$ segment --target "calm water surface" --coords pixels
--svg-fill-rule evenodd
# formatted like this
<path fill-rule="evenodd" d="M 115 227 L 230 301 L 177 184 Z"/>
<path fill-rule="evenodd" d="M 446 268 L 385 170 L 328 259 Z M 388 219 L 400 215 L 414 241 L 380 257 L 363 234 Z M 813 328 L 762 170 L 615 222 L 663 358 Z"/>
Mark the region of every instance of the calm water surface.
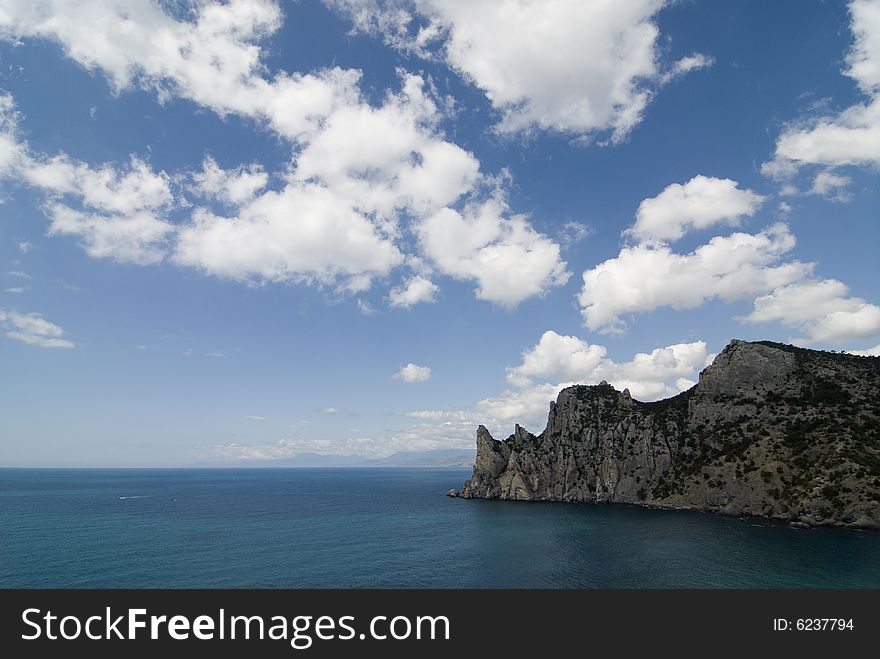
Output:
<path fill-rule="evenodd" d="M 800 530 L 748 520 L 695 513 L 646 510 L 635 507 L 461 500 L 443 496 L 450 487 L 460 487 L 470 472 L 462 470 L 388 469 L 340 470 L 0 470 L 0 587 L 660 587 L 880 587 L 880 533 L 827 529 Z"/>

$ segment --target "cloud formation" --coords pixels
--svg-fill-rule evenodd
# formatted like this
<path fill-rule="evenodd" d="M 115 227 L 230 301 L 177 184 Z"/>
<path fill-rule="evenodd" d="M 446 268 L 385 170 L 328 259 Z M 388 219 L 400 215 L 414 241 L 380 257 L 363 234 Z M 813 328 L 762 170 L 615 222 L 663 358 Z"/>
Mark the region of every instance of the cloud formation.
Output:
<path fill-rule="evenodd" d="M 849 5 L 854 42 L 847 56 L 847 67 L 842 73 L 854 80 L 865 99 L 835 114 L 817 117 L 789 126 L 778 138 L 773 159 L 762 166 L 762 171 L 771 177 L 786 178 L 795 174 L 800 168 L 814 166 L 829 168 L 848 166 L 880 166 L 880 2 L 876 0 L 852 0 Z"/>
<path fill-rule="evenodd" d="M 76 345 L 70 340 L 63 337 L 65 333 L 61 327 L 43 318 L 41 314 L 35 313 L 24 314 L 14 311 L 0 310 L 0 325 L 5 331 L 5 336 L 24 343 L 46 348 L 72 348 Z"/>
<path fill-rule="evenodd" d="M 417 365 L 413 363 L 408 363 L 392 376 L 393 378 L 408 383 L 420 383 L 425 382 L 431 378 L 431 370 L 429 367 Z"/>
<path fill-rule="evenodd" d="M 415 275 L 407 280 L 402 286 L 392 289 L 389 295 L 389 303 L 391 307 L 403 308 L 407 309 L 418 303 L 432 303 L 436 301 L 435 296 L 439 288 L 428 279 L 420 275 Z"/>
<path fill-rule="evenodd" d="M 691 309 L 717 298 L 728 302 L 751 298 L 802 279 L 812 271 L 813 264 L 796 261 L 780 263 L 781 259 L 795 246 L 795 239 L 786 225 L 779 223 L 756 234 L 738 233 L 715 237 L 692 252 L 685 254 L 674 253 L 667 244 L 640 244 L 623 248 L 617 257 L 608 260 L 583 273 L 583 286 L 578 297 L 586 326 L 601 333 L 615 333 L 625 330 L 624 315 L 643 312 L 666 306 L 676 309 Z"/>
<path fill-rule="evenodd" d="M 511 214 L 503 197 L 497 193 L 488 199 L 467 204 L 462 211 L 446 208 L 425 219 L 416 229 L 424 255 L 443 273 L 459 279 L 476 281 L 476 297 L 512 308 L 527 298 L 542 294 L 554 287 L 564 285 L 570 276 L 565 263 L 560 257 L 560 245 L 532 229 L 524 215 Z"/>
<path fill-rule="evenodd" d="M 743 216 L 753 216 L 766 198 L 747 189 L 740 189 L 736 181 L 697 175 L 685 184 L 670 184 L 658 196 L 643 200 L 638 207 L 635 225 L 626 232 L 638 240 L 676 241 L 689 231 L 702 229 L 718 224 L 737 225 Z"/>
<path fill-rule="evenodd" d="M 848 287 L 838 280 L 830 279 L 823 280 L 809 279 L 782 287 L 755 300 L 753 312 L 743 319 L 749 322 L 763 322 L 776 321 L 787 327 L 794 327 L 805 333 L 806 337 L 795 337 L 791 340 L 795 343 L 805 345 L 816 343 L 840 344 L 852 340 L 870 338 L 880 335 L 880 307 L 857 297 L 848 297 Z"/>
<path fill-rule="evenodd" d="M 603 346 L 590 344 L 577 337 L 560 335 L 550 329 L 543 334 L 537 344 L 522 354 L 522 364 L 507 370 L 507 379 L 512 385 L 523 388 L 532 386 L 539 381 L 554 383 L 564 382 L 595 384 L 603 380 L 620 389 L 628 388 L 634 397 L 644 400 L 652 400 L 680 392 L 682 383 L 692 387 L 693 382 L 688 379 L 705 366 L 708 354 L 705 343 L 701 341 L 674 345 L 635 355 L 631 361 L 619 363 L 606 358 L 607 349 Z"/>
<path fill-rule="evenodd" d="M 846 285 L 834 279 L 819 280 L 812 275 L 816 264 L 785 259 L 795 246 L 795 238 L 785 223 L 777 223 L 756 234 L 738 233 L 716 237 L 687 254 L 675 253 L 669 245 L 689 231 L 720 223 L 737 224 L 742 216 L 752 216 L 766 199 L 750 190 L 740 189 L 736 181 L 697 176 L 685 184 L 670 184 L 657 196 L 640 202 L 635 224 L 623 233 L 638 242 L 624 247 L 617 256 L 583 272 L 583 286 L 578 297 L 586 327 L 601 333 L 622 333 L 626 327 L 625 315 L 646 312 L 662 307 L 691 310 L 717 298 L 727 302 L 754 299 L 754 311 L 739 320 L 753 323 L 776 322 L 803 332 L 790 340 L 800 345 L 835 344 L 880 335 L 880 307 L 848 294 Z M 841 194 L 850 179 L 822 171 L 813 186 L 816 194 Z"/>
<path fill-rule="evenodd" d="M 619 3 L 572 0 L 520 0 L 508 2 L 485 0 L 462 2 L 451 0 L 324 0 L 329 5 L 349 16 L 357 30 L 381 36 L 391 45 L 426 58 L 442 60 L 483 91 L 502 118 L 496 128 L 503 133 L 519 133 L 537 129 L 590 137 L 608 135 L 611 141 L 620 141 L 640 122 L 651 99 L 661 85 L 685 73 L 711 65 L 712 59 L 696 53 L 664 68 L 660 63 L 660 32 L 654 20 L 658 12 L 667 4 L 664 0 L 633 0 Z"/>
<path fill-rule="evenodd" d="M 11 176 L 45 192 L 50 234 L 76 237 L 90 256 L 147 265 L 171 258 L 175 264 L 251 284 L 279 282 L 332 286 L 344 293 L 364 292 L 410 258 L 424 261 L 423 279 L 413 279 L 389 296 L 395 307 L 433 299 L 438 285 L 426 278 L 432 271 L 477 282 L 477 297 L 508 307 L 563 283 L 568 277 L 556 243 L 535 231 L 524 216 L 511 214 L 505 204 L 485 205 L 481 190 L 504 179 L 483 174 L 474 155 L 446 139 L 438 126 L 443 116 L 424 78 L 400 71 L 400 91 L 389 91 L 378 106 L 367 102 L 360 93 L 360 72 L 335 68 L 305 74 L 267 71 L 261 45 L 282 23 L 280 7 L 266 0 L 233 0 L 227 3 L 203 2 L 178 17 L 157 4 L 120 0 L 109 3 L 43 0 L 33 3 L 11 1 L 0 15 L 0 37 L 10 40 L 47 39 L 59 43 L 71 59 L 104 75 L 116 92 L 137 87 L 156 93 L 160 101 L 177 96 L 224 115 L 235 113 L 290 139 L 292 159 L 286 171 L 272 173 L 257 162 L 224 169 L 209 155 L 196 172 L 154 172 L 146 161 L 133 155 L 127 165 L 105 163 L 95 167 L 62 154 L 35 154 L 16 134 L 17 116 L 11 96 L 0 98 L 0 176 Z M 485 241 L 451 257 L 436 250 L 439 230 L 454 229 L 462 202 L 466 210 L 480 206 L 497 214 L 486 223 Z M 516 261 L 524 266 L 509 291 L 500 281 L 505 268 Z"/>
<path fill-rule="evenodd" d="M 134 87 L 154 92 L 161 102 L 178 96 L 225 116 L 232 113 L 261 122 L 288 139 L 297 140 L 308 136 L 337 105 L 357 96 L 358 71 L 329 68 L 306 74 L 278 73 L 272 77 L 265 76 L 261 43 L 279 28 L 283 19 L 279 5 L 269 0 L 231 0 L 227 2 L 198 2 L 181 19 L 164 10 L 159 3 L 130 0 L 8 0 L 0 14 L 0 37 L 10 40 L 39 39 L 57 42 L 67 56 L 88 70 L 101 72 L 116 93 Z"/>

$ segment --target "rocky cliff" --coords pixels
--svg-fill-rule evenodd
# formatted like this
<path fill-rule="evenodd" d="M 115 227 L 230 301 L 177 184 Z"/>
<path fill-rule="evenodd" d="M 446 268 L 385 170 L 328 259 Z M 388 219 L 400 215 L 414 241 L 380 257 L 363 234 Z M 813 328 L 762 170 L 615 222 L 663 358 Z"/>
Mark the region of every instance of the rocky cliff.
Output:
<path fill-rule="evenodd" d="M 622 503 L 772 517 L 790 521 L 795 525 L 844 525 L 863 528 L 880 528 L 880 358 L 814 351 L 776 343 L 732 341 L 702 373 L 698 385 L 672 398 L 652 403 L 640 402 L 606 384 L 565 388 L 551 404 L 547 428 L 537 437 L 517 425 L 511 437 L 497 442 L 483 425 L 477 430 L 477 455 L 472 477 L 451 497 Z"/>

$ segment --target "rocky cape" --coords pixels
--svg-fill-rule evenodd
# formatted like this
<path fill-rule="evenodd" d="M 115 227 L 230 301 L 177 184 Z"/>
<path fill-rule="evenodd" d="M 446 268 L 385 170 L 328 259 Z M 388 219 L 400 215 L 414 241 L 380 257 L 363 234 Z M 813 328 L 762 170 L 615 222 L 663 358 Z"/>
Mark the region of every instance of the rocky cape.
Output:
<path fill-rule="evenodd" d="M 651 403 L 640 402 L 604 383 L 593 386 L 576 385 L 562 390 L 550 408 L 547 428 L 537 436 L 517 425 L 514 434 L 502 441 L 495 440 L 483 425 L 477 431 L 477 452 L 472 478 L 448 495 L 465 498 L 634 504 L 654 507 L 701 510 L 734 515 L 755 515 L 789 521 L 794 526 L 836 525 L 880 529 L 880 358 L 802 349 L 780 343 L 734 341 L 700 375 L 700 383 L 675 397 Z"/>

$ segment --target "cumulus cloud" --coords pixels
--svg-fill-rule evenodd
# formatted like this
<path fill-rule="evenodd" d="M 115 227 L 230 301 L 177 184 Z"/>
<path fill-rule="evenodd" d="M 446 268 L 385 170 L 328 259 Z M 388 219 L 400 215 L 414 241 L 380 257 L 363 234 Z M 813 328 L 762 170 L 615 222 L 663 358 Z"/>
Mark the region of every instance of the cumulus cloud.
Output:
<path fill-rule="evenodd" d="M 540 380 L 555 382 L 574 382 L 586 384 L 594 384 L 604 380 L 620 389 L 629 388 L 634 397 L 646 399 L 652 399 L 679 392 L 674 384 L 678 379 L 691 377 L 705 365 L 708 355 L 705 343 L 701 341 L 658 348 L 649 353 L 637 353 L 630 362 L 618 363 L 606 358 L 607 349 L 603 346 L 590 344 L 574 336 L 560 335 L 553 331 L 546 331 L 537 344 L 522 354 L 522 364 L 507 370 L 507 380 L 517 387 L 528 387 Z"/>
<path fill-rule="evenodd" d="M 420 366 L 413 363 L 409 363 L 399 369 L 399 371 L 393 375 L 393 378 L 408 383 L 420 383 L 425 382 L 431 378 L 431 368 L 424 366 Z"/>
<path fill-rule="evenodd" d="M 553 287 L 565 284 L 570 276 L 565 263 L 560 257 L 559 245 L 533 229 L 523 215 L 510 214 L 505 200 L 497 194 L 486 200 L 468 203 L 461 212 L 447 207 L 425 219 L 417 228 L 423 252 L 441 272 L 459 279 L 473 280 L 477 283 L 476 297 L 513 308 L 526 298 L 542 294 Z"/>
<path fill-rule="evenodd" d="M 392 289 L 389 296 L 389 303 L 391 307 L 405 308 L 409 308 L 418 303 L 431 303 L 435 302 L 435 296 L 439 288 L 429 280 L 419 275 L 417 275 L 408 279 L 402 286 Z"/>
<path fill-rule="evenodd" d="M 169 184 L 169 177 L 163 172 L 155 173 L 144 161 L 133 157 L 126 167 L 118 168 L 107 163 L 95 169 L 85 163 L 74 160 L 62 153 L 50 158 L 29 158 L 22 170 L 22 177 L 27 183 L 58 197 L 72 196 L 80 199 L 84 206 L 110 214 L 126 215 L 146 209 L 169 208 L 173 199 Z"/>
<path fill-rule="evenodd" d="M 846 202 L 851 199 L 851 195 L 848 191 L 848 187 L 851 185 L 852 181 L 851 177 L 835 174 L 829 171 L 822 171 L 815 176 L 813 184 L 809 191 L 809 194 L 825 197 L 833 201 L 842 202 Z"/>
<path fill-rule="evenodd" d="M 0 309 L 0 325 L 5 331 L 6 336 L 24 343 L 46 348 L 72 348 L 76 345 L 71 341 L 63 337 L 65 333 L 61 327 L 43 318 L 41 314 L 35 313 L 22 314 L 17 312 Z"/>
<path fill-rule="evenodd" d="M 641 242 L 622 249 L 616 258 L 610 259 L 583 273 L 584 283 L 579 298 L 586 326 L 602 333 L 622 332 L 626 326 L 623 316 L 667 306 L 677 309 L 695 308 L 717 297 L 727 302 L 754 297 L 754 311 L 740 320 L 757 323 L 773 321 L 802 330 L 806 336 L 792 338 L 798 344 L 839 343 L 880 334 L 880 307 L 847 295 L 846 286 L 837 280 L 819 280 L 811 277 L 815 264 L 782 260 L 795 246 L 795 239 L 783 222 L 755 234 L 737 233 L 724 237 L 719 235 L 687 255 L 675 253 L 668 245 L 689 231 L 719 223 L 736 224 L 741 217 L 753 215 L 766 198 L 738 187 L 736 181 L 697 176 L 684 185 L 671 184 L 659 196 L 641 201 L 635 224 L 623 233 Z M 816 177 L 812 194 L 842 197 L 850 179 L 825 170 Z M 791 210 L 789 204 L 779 204 L 783 213 Z"/>
<path fill-rule="evenodd" d="M 5 173 L 43 192 L 47 196 L 43 209 L 50 222 L 49 235 L 64 234 L 78 237 L 89 254 L 95 257 L 142 264 L 155 263 L 163 258 L 167 240 L 173 232 L 173 226 L 163 217 L 173 204 L 169 177 L 163 172 L 155 172 L 143 161 L 134 157 L 124 167 L 106 163 L 95 168 L 62 152 L 50 157 L 32 153 L 27 144 L 18 137 L 18 117 L 11 95 L 0 96 L 0 146 L 15 153 L 5 161 Z M 19 250 L 25 254 L 33 246 L 28 242 L 19 243 Z"/>
<path fill-rule="evenodd" d="M 306 74 L 270 73 L 260 44 L 280 27 L 280 7 L 266 0 L 237 0 L 199 3 L 175 16 L 169 5 L 118 0 L 107 3 L 40 0 L 8 2 L 0 14 L 0 37 L 11 40 L 46 39 L 59 43 L 67 55 L 88 69 L 102 72 L 117 92 L 136 86 L 157 93 L 160 99 L 186 98 L 223 116 L 230 113 L 255 119 L 291 140 L 292 159 L 278 186 L 269 190 L 270 174 L 258 162 L 223 170 L 212 157 L 206 157 L 199 171 L 169 176 L 134 156 L 126 166 L 109 163 L 93 166 L 60 153 L 53 156 L 32 153 L 14 132 L 17 116 L 10 96 L 0 98 L 0 176 L 12 175 L 47 194 L 44 210 L 50 221 L 49 234 L 75 236 L 91 256 L 141 264 L 156 263 L 170 254 L 176 264 L 247 283 L 282 282 L 329 285 L 344 293 L 362 293 L 400 264 L 421 257 L 401 250 L 418 235 L 417 249 L 434 249 L 444 213 L 458 214 L 450 206 L 477 208 L 480 188 L 487 179 L 474 155 L 443 137 L 434 91 L 422 77 L 400 72 L 400 91 L 389 91 L 379 105 L 369 104 L 360 93 L 359 72 L 329 69 Z M 568 275 L 557 244 L 535 231 L 524 216 L 510 215 L 505 203 L 486 223 L 485 241 L 446 260 L 435 251 L 421 255 L 439 263 L 439 273 L 477 281 L 479 297 L 510 306 L 564 282 Z M 402 305 L 430 299 L 434 283 L 411 279 L 407 288 L 395 291 L 390 299 Z M 510 290 L 504 290 L 507 266 L 522 265 Z M 197 197 L 194 205 L 171 192 L 175 182 Z M 185 220 L 171 222 L 168 217 L 186 212 Z"/>
<path fill-rule="evenodd" d="M 812 271 L 813 264 L 796 261 L 778 263 L 795 246 L 795 238 L 781 222 L 755 234 L 737 233 L 712 238 L 709 242 L 686 254 L 674 253 L 668 245 L 641 244 L 623 248 L 617 257 L 610 259 L 583 273 L 584 283 L 578 298 L 587 328 L 605 333 L 621 331 L 626 327 L 622 315 L 648 311 L 664 306 L 680 309 L 695 308 L 716 297 L 728 302 L 760 295 L 802 279 Z"/>
<path fill-rule="evenodd" d="M 512 384 L 518 386 L 527 386 L 532 384 L 532 379 L 536 377 L 566 381 L 575 381 L 583 374 L 592 373 L 605 358 L 606 350 L 603 346 L 588 344 L 573 336 L 562 336 L 553 331 L 547 331 L 542 336 L 537 345 L 522 354 L 522 365 L 507 370 L 507 380 Z"/>
<path fill-rule="evenodd" d="M 125 216 L 109 216 L 98 213 L 78 211 L 62 204 L 51 204 L 45 209 L 51 220 L 49 235 L 69 235 L 79 237 L 87 253 L 95 258 L 107 258 L 118 261 L 144 265 L 159 262 L 164 256 L 163 244 L 172 227 L 168 222 L 149 212 L 138 212 Z"/>
<path fill-rule="evenodd" d="M 494 433 L 498 432 L 501 438 L 511 431 L 513 424 L 517 423 L 536 432 L 542 430 L 546 423 L 550 402 L 555 400 L 560 390 L 573 383 L 544 383 L 521 389 L 507 390 L 498 395 L 481 400 L 474 405 L 481 423 Z"/>
<path fill-rule="evenodd" d="M 198 195 L 224 203 L 238 206 L 252 199 L 268 182 L 268 175 L 264 170 L 262 166 L 256 163 L 227 170 L 220 168 L 214 159 L 209 156 L 204 159 L 201 170 L 192 174 L 189 189 Z"/>
<path fill-rule="evenodd" d="M 516 422 L 538 433 L 545 426 L 550 404 L 562 389 L 573 384 L 597 384 L 604 380 L 621 390 L 627 388 L 635 399 L 650 401 L 674 395 L 693 386 L 700 370 L 706 366 L 713 356 L 707 354 L 705 343 L 701 341 L 658 348 L 648 353 L 639 353 L 627 362 L 616 362 L 607 358 L 605 346 L 592 345 L 576 337 L 560 335 L 552 331 L 546 331 L 537 344 L 523 353 L 521 365 L 507 369 L 507 377 L 512 387 L 497 395 L 482 399 L 474 404 L 472 411 L 417 410 L 404 413 L 420 420 L 469 425 L 471 437 L 477 424 L 483 423 L 497 436 L 506 436 Z"/>
<path fill-rule="evenodd" d="M 592 229 L 586 224 L 574 221 L 569 221 L 564 224 L 560 236 L 560 241 L 563 247 L 568 248 L 584 240 L 592 233 Z"/>
<path fill-rule="evenodd" d="M 876 357 L 880 356 L 880 343 L 874 347 L 862 350 L 852 350 L 847 353 L 860 356 L 867 356 Z"/>
<path fill-rule="evenodd" d="M 853 0 L 849 5 L 854 42 L 847 57 L 848 68 L 843 73 L 854 80 L 865 97 L 864 101 L 855 104 L 836 114 L 814 118 L 787 128 L 777 140 L 774 158 L 763 165 L 762 170 L 767 175 L 779 178 L 789 177 L 805 166 L 839 167 L 849 165 L 880 165 L 880 2 L 876 0 Z"/>
<path fill-rule="evenodd" d="M 867 303 L 862 298 L 848 296 L 848 288 L 839 280 L 828 279 L 824 280 L 809 280 L 782 287 L 755 300 L 754 309 L 744 320 L 757 323 L 775 321 L 783 325 L 800 329 L 807 336 L 791 339 L 798 344 L 827 343 L 838 344 L 857 339 L 871 338 L 880 335 L 880 306 Z"/>
<path fill-rule="evenodd" d="M 697 175 L 685 184 L 670 184 L 658 196 L 643 200 L 639 206 L 635 225 L 626 233 L 640 240 L 676 241 L 689 231 L 701 229 L 720 223 L 736 226 L 743 216 L 753 216 L 766 198 L 747 189 L 740 189 L 736 181 Z"/>
<path fill-rule="evenodd" d="M 695 385 L 698 373 L 715 357 L 707 353 L 706 344 L 701 341 L 673 345 L 634 355 L 630 361 L 616 362 L 606 357 L 607 349 L 603 346 L 590 344 L 577 337 L 560 335 L 548 330 L 533 347 L 523 353 L 521 365 L 507 369 L 507 378 L 512 387 L 497 395 L 482 399 L 474 404 L 472 411 L 415 410 L 404 414 L 426 421 L 470 424 L 471 437 L 477 424 L 482 423 L 498 436 L 506 436 L 515 422 L 537 433 L 545 427 L 550 404 L 563 388 L 576 384 L 597 384 L 604 380 L 621 390 L 628 389 L 635 399 L 650 401 L 675 395 Z"/>
<path fill-rule="evenodd" d="M 320 131 L 297 157 L 294 179 L 298 181 L 319 181 L 356 206 L 388 220 L 395 210 L 407 210 L 417 215 L 425 215 L 454 202 L 473 187 L 478 178 L 479 163 L 472 154 L 442 138 L 436 126 L 441 114 L 426 91 L 424 78 L 402 72 L 400 93 L 389 93 L 381 106 L 373 107 L 364 103 L 351 104 L 339 109 L 326 119 Z"/>
<path fill-rule="evenodd" d="M 350 16 L 357 30 L 382 35 L 389 44 L 424 57 L 441 59 L 483 91 L 502 117 L 497 129 L 506 133 L 540 129 L 580 135 L 609 134 L 614 142 L 624 138 L 640 121 L 656 89 L 673 77 L 710 65 L 710 58 L 698 53 L 678 61 L 668 71 L 661 68 L 658 44 L 660 32 L 653 18 L 666 3 L 662 0 L 633 0 L 622 3 L 597 3 L 574 0 L 520 0 L 515 2 L 431 0 L 399 0 L 381 3 L 376 0 L 324 0 Z"/>
<path fill-rule="evenodd" d="M 263 121 L 286 138 L 298 139 L 314 131 L 323 118 L 338 104 L 355 95 L 359 72 L 332 68 L 305 75 L 280 73 L 269 79 L 264 74 L 261 44 L 281 26 L 282 14 L 277 4 L 268 0 L 231 0 L 226 3 L 196 2 L 187 21 L 165 12 L 159 3 L 136 0 L 9 0 L 0 14 L 0 36 L 9 40 L 32 38 L 56 41 L 67 55 L 86 69 L 102 72 L 116 92 L 135 86 L 155 92 L 161 101 L 177 96 L 191 101 L 224 116 L 233 113 Z"/>
<path fill-rule="evenodd" d="M 235 217 L 221 217 L 204 208 L 195 209 L 191 223 L 180 228 L 174 258 L 177 263 L 198 268 L 206 273 L 246 282 L 276 281 L 333 284 L 339 277 L 349 281 L 365 276 L 384 275 L 404 259 L 392 241 L 381 234 L 366 216 L 322 186 L 311 184 L 286 186 L 282 191 L 269 191 L 243 206 Z"/>

